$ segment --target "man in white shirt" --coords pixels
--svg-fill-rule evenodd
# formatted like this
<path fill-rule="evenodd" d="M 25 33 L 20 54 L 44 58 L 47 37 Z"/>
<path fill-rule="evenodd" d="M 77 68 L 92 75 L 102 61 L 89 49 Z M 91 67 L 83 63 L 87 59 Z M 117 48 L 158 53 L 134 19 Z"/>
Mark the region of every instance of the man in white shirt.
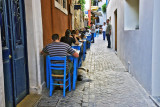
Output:
<path fill-rule="evenodd" d="M 91 30 L 92 38 L 93 42 L 91 43 L 94 43 L 94 38 L 95 30 L 95 26 L 91 21 Z"/>
<path fill-rule="evenodd" d="M 105 21 L 103 27 L 102 25 L 103 33 L 103 40 L 105 40 L 106 32 L 106 26 L 107 28 Z"/>

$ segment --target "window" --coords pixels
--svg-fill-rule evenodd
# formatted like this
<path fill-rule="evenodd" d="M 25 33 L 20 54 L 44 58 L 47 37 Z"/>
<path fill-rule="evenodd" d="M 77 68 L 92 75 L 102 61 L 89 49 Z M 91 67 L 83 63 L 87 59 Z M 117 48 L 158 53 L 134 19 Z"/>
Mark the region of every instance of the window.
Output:
<path fill-rule="evenodd" d="M 63 0 L 63 8 L 66 8 L 66 0 Z"/>
<path fill-rule="evenodd" d="M 139 28 L 139 0 L 125 0 L 124 13 L 124 29 L 127 30 L 138 30 Z"/>
<path fill-rule="evenodd" d="M 20 9 L 20 5 L 19 0 L 15 1 L 12 3 L 14 4 L 13 7 L 14 11 L 13 9 L 14 13 L 14 17 L 15 25 L 15 36 L 16 42 L 15 40 L 16 44 L 17 45 L 23 44 L 22 43 L 22 36 L 21 29 L 22 31 L 21 26 L 21 22 Z"/>
<path fill-rule="evenodd" d="M 68 15 L 67 4 L 67 0 L 55 0 L 55 7 L 57 8 L 67 15 Z"/>

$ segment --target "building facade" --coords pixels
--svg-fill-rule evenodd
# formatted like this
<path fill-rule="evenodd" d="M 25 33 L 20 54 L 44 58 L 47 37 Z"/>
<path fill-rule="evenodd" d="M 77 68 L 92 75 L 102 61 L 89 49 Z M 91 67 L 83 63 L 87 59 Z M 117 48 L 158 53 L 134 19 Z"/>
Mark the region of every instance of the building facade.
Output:
<path fill-rule="evenodd" d="M 51 42 L 52 42 L 51 36 L 55 33 L 59 34 L 60 36 L 64 36 L 66 29 L 74 29 L 74 0 L 20 0 L 16 1 L 12 0 L 0 0 L 0 24 L 1 28 L 0 39 L 0 93 L 0 99 L 1 107 L 14 107 L 21 101 L 29 94 L 41 94 L 43 89 L 45 86 L 45 66 L 44 57 L 40 54 L 44 46 Z"/>
<path fill-rule="evenodd" d="M 160 47 L 157 47 L 160 45 L 158 41 L 160 40 L 159 32 L 158 28 L 160 21 L 157 19 L 160 18 L 160 13 L 158 13 L 158 11 L 160 7 L 158 7 L 159 0 L 153 0 L 152 2 L 149 0 L 110 0 L 108 1 L 107 10 L 107 18 L 111 20 L 112 30 L 112 47 L 116 52 L 119 57 L 125 66 L 128 70 L 138 81 L 150 95 L 155 96 L 160 96 L 160 72 L 159 68 L 160 60 L 159 49 Z"/>
<path fill-rule="evenodd" d="M 103 1 L 99 1 L 98 5 L 99 9 L 98 11 L 102 13 L 102 16 L 99 16 L 99 23 L 96 24 L 99 25 L 103 25 L 104 22 L 106 22 L 106 17 L 107 19 L 106 15 L 107 14 L 102 12 L 102 7 L 106 2 L 106 0 L 101 0 Z"/>
<path fill-rule="evenodd" d="M 1 107 L 14 107 L 29 94 L 41 94 L 43 86 L 45 86 L 44 77 L 44 69 L 43 56 L 39 55 L 43 47 L 43 31 L 42 27 L 41 6 L 41 0 L 20 0 L 16 1 L 10 0 L 1 0 L 0 3 L 1 8 L 0 13 L 1 30 L 0 43 L 0 81 L 1 79 L 0 84 L 1 85 L 0 90 L 0 99 Z"/>
<path fill-rule="evenodd" d="M 43 29 L 43 35 L 44 45 L 46 45 L 51 42 L 52 42 L 51 38 L 52 34 L 56 33 L 60 35 L 60 37 L 64 36 L 65 34 L 66 29 L 71 29 L 72 31 L 72 16 L 73 12 L 72 11 L 73 9 L 72 0 L 41 0 L 42 10 Z"/>

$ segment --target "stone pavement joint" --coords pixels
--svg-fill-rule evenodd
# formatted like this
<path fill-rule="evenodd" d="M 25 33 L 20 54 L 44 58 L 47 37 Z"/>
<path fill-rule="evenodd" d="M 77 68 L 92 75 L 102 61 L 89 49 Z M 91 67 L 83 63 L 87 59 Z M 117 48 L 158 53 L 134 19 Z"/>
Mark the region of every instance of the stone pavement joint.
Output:
<path fill-rule="evenodd" d="M 102 40 L 102 35 L 101 35 L 97 38 L 95 38 L 95 43 L 91 45 L 91 49 L 87 51 L 86 58 L 86 59 L 81 66 L 89 70 L 89 73 L 84 72 L 85 76 L 89 81 L 86 80 L 77 82 L 76 90 L 75 91 L 67 92 L 65 98 L 62 97 L 63 93 L 62 90 L 54 90 L 52 97 L 49 97 L 49 90 L 45 89 L 43 92 L 42 98 L 41 99 L 37 105 L 37 107 L 156 107 L 149 97 L 149 96 L 134 78 L 128 73 L 123 65 L 112 49 L 108 49 L 107 46 L 107 42 Z"/>

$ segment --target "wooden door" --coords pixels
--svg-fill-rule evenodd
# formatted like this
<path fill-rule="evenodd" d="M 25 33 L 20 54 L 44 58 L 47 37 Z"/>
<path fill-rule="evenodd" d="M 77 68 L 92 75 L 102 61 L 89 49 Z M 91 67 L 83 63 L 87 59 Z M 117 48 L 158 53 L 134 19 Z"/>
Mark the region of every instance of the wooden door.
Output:
<path fill-rule="evenodd" d="M 26 35 L 25 30 L 26 32 L 25 21 L 24 0 L 1 0 L 1 7 L 3 7 L 3 10 L 1 10 L 2 16 L 2 44 L 3 58 L 4 72 L 5 88 L 6 102 L 6 106 L 9 107 L 15 106 L 28 94 L 29 90 L 28 72 L 27 61 L 27 54 L 26 39 Z"/>

